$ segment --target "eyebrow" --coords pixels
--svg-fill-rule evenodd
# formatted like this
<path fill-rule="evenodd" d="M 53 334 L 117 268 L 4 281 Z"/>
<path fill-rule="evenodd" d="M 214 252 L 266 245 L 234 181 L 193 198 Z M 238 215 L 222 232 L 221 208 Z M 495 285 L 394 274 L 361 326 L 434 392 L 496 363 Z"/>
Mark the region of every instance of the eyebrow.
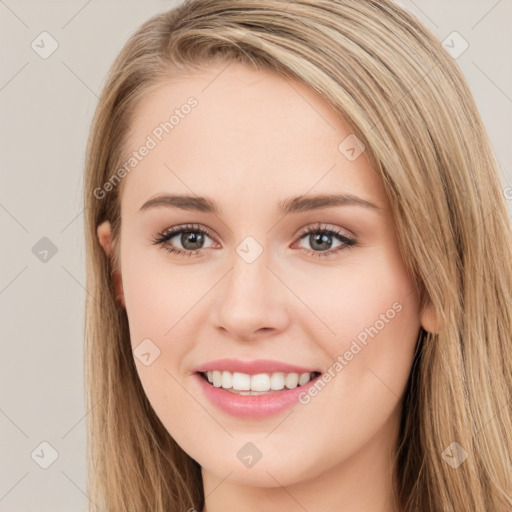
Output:
<path fill-rule="evenodd" d="M 331 207 L 348 206 L 358 206 L 376 210 L 382 210 L 377 205 L 369 201 L 350 194 L 330 194 L 328 195 L 318 195 L 300 196 L 278 202 L 278 212 L 283 215 L 315 210 Z M 196 211 L 215 214 L 219 214 L 220 210 L 214 201 L 204 197 L 199 196 L 177 195 L 161 195 L 145 202 L 139 210 L 142 211 L 157 207 L 165 207 Z"/>

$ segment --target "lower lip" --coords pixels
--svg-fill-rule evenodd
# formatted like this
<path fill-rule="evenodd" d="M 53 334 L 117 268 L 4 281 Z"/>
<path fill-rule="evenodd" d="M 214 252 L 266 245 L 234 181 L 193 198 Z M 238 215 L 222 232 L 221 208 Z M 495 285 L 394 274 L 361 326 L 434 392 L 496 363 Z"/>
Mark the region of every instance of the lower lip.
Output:
<path fill-rule="evenodd" d="M 255 395 L 242 395 L 225 390 L 220 387 L 216 387 L 206 381 L 200 374 L 196 373 L 194 377 L 198 379 L 199 384 L 205 395 L 213 404 L 223 411 L 236 417 L 258 419 L 274 415 L 285 410 L 293 405 L 298 403 L 299 395 L 308 391 L 308 388 L 314 385 L 321 375 L 318 376 L 304 385 L 291 389 L 284 389 L 281 391 L 275 391 L 267 394 Z"/>

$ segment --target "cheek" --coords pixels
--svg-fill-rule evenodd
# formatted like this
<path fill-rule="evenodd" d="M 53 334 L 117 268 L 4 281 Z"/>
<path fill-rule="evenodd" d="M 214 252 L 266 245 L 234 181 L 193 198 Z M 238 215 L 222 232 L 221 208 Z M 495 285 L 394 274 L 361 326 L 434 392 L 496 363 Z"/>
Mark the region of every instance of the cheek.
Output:
<path fill-rule="evenodd" d="M 177 439 L 182 440 L 183 433 L 194 434 L 197 429 L 196 418 L 204 413 L 183 389 L 183 370 L 187 355 L 193 345 L 191 340 L 193 313 L 190 309 L 205 292 L 191 286 L 186 274 L 177 267 L 162 268 L 162 263 L 146 256 L 141 257 L 134 251 L 123 260 L 123 287 L 129 324 L 130 338 L 136 369 L 147 399 L 170 433 Z"/>
<path fill-rule="evenodd" d="M 347 260 L 347 265 L 327 270 L 323 268 L 303 281 L 296 294 L 307 298 L 307 306 L 316 316 L 307 315 L 311 320 L 302 320 L 303 330 L 308 331 L 308 338 L 318 340 L 328 357 L 330 371 L 336 375 L 343 373 L 347 378 L 336 379 L 336 385 L 343 385 L 344 390 L 361 396 L 361 390 L 368 391 L 368 398 L 381 387 L 384 393 L 387 385 L 398 397 L 405 387 L 411 366 L 420 325 L 418 296 L 397 251 L 377 248 L 373 251 L 367 250 L 364 258 Z M 339 363 L 333 368 L 335 361 Z"/>
<path fill-rule="evenodd" d="M 375 251 L 370 261 L 359 261 L 333 270 L 327 275 L 324 270 L 302 284 L 298 294 L 308 298 L 308 306 L 321 318 L 322 324 L 314 316 L 306 315 L 312 320 L 298 320 L 301 331 L 307 331 L 309 338 L 316 341 L 326 355 L 324 373 L 324 385 L 318 385 L 318 392 L 302 397 L 304 424 L 311 423 L 320 434 L 342 446 L 347 439 L 351 439 L 351 446 L 330 451 L 325 457 L 333 464 L 367 442 L 380 430 L 396 410 L 409 378 L 417 338 L 420 326 L 417 295 L 400 259 L 393 254 Z M 322 418 L 322 425 L 315 424 L 316 418 Z M 322 325 L 327 325 L 330 329 L 322 329 Z"/>
<path fill-rule="evenodd" d="M 154 338 L 158 340 L 172 340 L 173 335 L 180 329 L 182 320 L 192 313 L 191 309 L 208 290 L 208 277 L 204 273 L 196 276 L 193 266 L 184 267 L 170 264 L 156 249 L 142 250 L 127 251 L 123 256 L 122 265 L 123 288 L 132 337 L 132 345 L 145 338 Z"/>

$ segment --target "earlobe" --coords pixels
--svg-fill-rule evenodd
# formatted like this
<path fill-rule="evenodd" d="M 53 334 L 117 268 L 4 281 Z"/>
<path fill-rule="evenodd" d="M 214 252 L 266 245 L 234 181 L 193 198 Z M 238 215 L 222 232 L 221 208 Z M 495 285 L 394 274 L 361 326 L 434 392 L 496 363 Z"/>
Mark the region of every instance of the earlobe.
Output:
<path fill-rule="evenodd" d="M 433 334 L 438 334 L 441 327 L 439 319 L 437 314 L 432 304 L 429 304 L 424 307 L 421 313 L 420 321 L 422 326 L 424 330 Z"/>
<path fill-rule="evenodd" d="M 124 308 L 126 307 L 123 288 L 121 275 L 117 272 L 113 275 L 114 287 L 116 291 L 116 299 L 121 303 Z"/>
<path fill-rule="evenodd" d="M 109 221 L 105 221 L 97 227 L 97 233 L 98 239 L 100 244 L 109 258 L 111 255 L 111 249 L 112 245 L 111 238 L 111 225 Z M 114 272 L 113 279 L 114 287 L 116 295 L 116 299 L 121 303 L 123 307 L 126 307 L 121 276 L 119 272 Z"/>

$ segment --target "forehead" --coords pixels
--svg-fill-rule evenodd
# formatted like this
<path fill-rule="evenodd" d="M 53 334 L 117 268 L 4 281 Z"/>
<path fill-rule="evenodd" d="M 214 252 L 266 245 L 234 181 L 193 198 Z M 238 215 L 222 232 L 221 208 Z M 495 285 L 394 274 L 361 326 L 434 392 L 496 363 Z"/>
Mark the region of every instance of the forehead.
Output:
<path fill-rule="evenodd" d="M 218 63 L 163 81 L 140 101 L 134 113 L 127 142 L 127 158 L 134 152 L 139 153 L 123 182 L 123 196 L 139 206 L 150 196 L 160 192 L 174 191 L 218 197 L 224 200 L 260 197 L 268 198 L 304 194 L 318 185 L 325 193 L 333 188 L 350 193 L 377 196 L 383 194 L 378 178 L 364 154 L 351 162 L 340 149 L 340 143 L 353 135 L 348 125 L 317 93 L 300 81 L 282 77 L 270 71 L 257 70 L 239 63 Z"/>

